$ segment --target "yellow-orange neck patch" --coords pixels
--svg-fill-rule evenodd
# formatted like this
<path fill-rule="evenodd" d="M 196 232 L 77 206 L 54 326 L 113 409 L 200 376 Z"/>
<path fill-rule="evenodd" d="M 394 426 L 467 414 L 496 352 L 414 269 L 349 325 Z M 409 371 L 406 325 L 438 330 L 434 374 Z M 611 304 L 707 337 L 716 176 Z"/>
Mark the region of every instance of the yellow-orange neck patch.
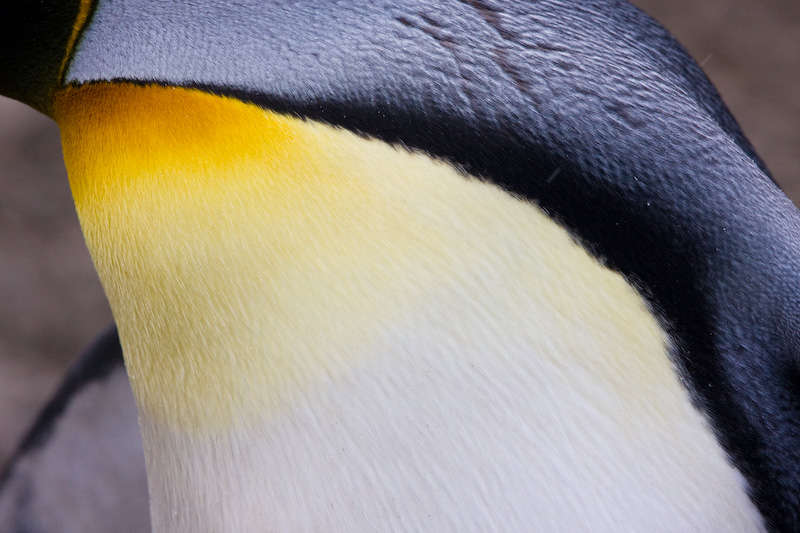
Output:
<path fill-rule="evenodd" d="M 272 113 L 240 101 L 188 89 L 103 83 L 67 89 L 57 95 L 56 107 L 72 189 L 85 236 L 117 320 L 133 387 L 143 414 L 186 429 L 212 429 L 276 412 L 296 395 L 347 375 L 355 366 L 375 360 L 374 348 L 392 327 L 425 313 L 434 292 L 475 293 L 475 309 L 452 309 L 452 322 L 442 326 L 459 329 L 465 313 L 487 314 L 488 328 L 505 328 L 509 315 L 531 330 L 508 333 L 546 343 L 561 322 L 570 331 L 579 323 L 580 335 L 571 334 L 556 364 L 590 366 L 611 381 L 647 387 L 654 373 L 678 386 L 665 353 L 665 338 L 638 295 L 619 276 L 602 267 L 536 207 L 483 182 L 459 174 L 452 166 L 332 127 Z M 613 371 L 613 364 L 630 364 L 615 357 L 630 353 L 660 354 L 646 376 L 631 380 L 629 371 Z M 598 330 L 612 355 L 581 347 Z M 519 297 L 499 296 L 501 285 Z"/>
<path fill-rule="evenodd" d="M 117 320 L 135 393 L 143 411 L 191 427 L 212 427 L 252 412 L 267 413 L 301 385 L 335 370 L 337 357 L 351 357 L 343 350 L 325 348 L 342 344 L 342 337 L 368 342 L 356 325 L 379 312 L 374 300 L 350 293 L 349 317 L 340 314 L 341 301 L 324 297 L 344 279 L 360 285 L 370 245 L 351 210 L 371 203 L 358 183 L 349 181 L 345 170 L 324 160 L 331 131 L 230 99 L 192 90 L 107 83 L 67 89 L 57 96 L 56 108 L 72 190 L 87 241 Z"/>

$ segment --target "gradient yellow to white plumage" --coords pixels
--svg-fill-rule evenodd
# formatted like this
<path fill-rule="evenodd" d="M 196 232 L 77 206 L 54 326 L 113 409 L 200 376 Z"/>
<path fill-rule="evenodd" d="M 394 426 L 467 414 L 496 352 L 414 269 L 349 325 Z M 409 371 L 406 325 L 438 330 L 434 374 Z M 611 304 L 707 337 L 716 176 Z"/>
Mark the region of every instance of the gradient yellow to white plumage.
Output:
<path fill-rule="evenodd" d="M 250 104 L 189 89 L 98 83 L 59 92 L 55 105 L 71 184 L 85 236 L 113 308 L 142 419 L 156 530 L 351 530 L 380 522 L 391 528 L 521 529 L 532 522 L 554 531 L 613 524 L 616 509 L 629 507 L 626 526 L 638 531 L 672 521 L 678 527 L 759 527 L 760 519 L 745 493 L 740 474 L 731 467 L 700 414 L 694 409 L 671 363 L 669 339 L 637 291 L 618 274 L 602 266 L 536 206 L 440 161 L 330 126 L 273 113 Z"/>

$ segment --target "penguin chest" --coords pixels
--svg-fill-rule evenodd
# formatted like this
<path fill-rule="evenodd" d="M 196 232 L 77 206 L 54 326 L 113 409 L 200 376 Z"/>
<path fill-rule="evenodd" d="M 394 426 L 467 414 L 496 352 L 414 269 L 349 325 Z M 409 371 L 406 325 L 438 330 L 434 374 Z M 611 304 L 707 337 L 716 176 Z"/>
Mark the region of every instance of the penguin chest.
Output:
<path fill-rule="evenodd" d="M 603 267 L 536 206 L 440 162 L 327 126 L 277 115 L 243 103 L 190 90 L 101 84 L 66 90 L 56 99 L 70 179 L 87 242 L 114 311 L 142 421 L 154 526 L 163 531 L 370 530 L 672 530 L 691 531 L 759 529 L 760 521 L 740 478 L 691 402 L 670 361 L 670 342 L 641 297 L 621 276 Z"/>

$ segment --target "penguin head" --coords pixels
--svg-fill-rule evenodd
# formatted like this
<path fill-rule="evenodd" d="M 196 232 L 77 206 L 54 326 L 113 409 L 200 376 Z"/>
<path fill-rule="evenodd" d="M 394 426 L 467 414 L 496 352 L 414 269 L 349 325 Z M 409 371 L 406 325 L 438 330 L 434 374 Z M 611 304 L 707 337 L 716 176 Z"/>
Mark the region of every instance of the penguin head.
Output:
<path fill-rule="evenodd" d="M 87 1 L 45 2 L 27 2 L 23 0 L 16 0 L 0 5 L 0 32 L 3 36 L 3 53 L 0 57 L 0 94 L 16 99 L 52 117 L 52 95 L 61 85 L 66 64 L 74 47 L 79 32 L 86 22 L 91 2 Z"/>

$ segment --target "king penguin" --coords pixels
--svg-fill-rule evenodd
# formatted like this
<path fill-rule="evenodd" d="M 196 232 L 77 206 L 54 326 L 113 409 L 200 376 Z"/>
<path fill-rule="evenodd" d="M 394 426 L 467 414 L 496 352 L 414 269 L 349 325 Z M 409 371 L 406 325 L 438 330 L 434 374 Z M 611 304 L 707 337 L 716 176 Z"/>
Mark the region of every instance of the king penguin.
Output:
<path fill-rule="evenodd" d="M 307 2 L 273 1 L 45 0 L 3 6 L 0 91 L 53 117 L 61 127 L 65 164 L 84 235 L 114 313 L 142 430 L 153 531 L 800 531 L 800 328 L 800 214 L 775 184 L 704 74 L 665 30 L 623 0 L 512 2 L 485 0 Z"/>

